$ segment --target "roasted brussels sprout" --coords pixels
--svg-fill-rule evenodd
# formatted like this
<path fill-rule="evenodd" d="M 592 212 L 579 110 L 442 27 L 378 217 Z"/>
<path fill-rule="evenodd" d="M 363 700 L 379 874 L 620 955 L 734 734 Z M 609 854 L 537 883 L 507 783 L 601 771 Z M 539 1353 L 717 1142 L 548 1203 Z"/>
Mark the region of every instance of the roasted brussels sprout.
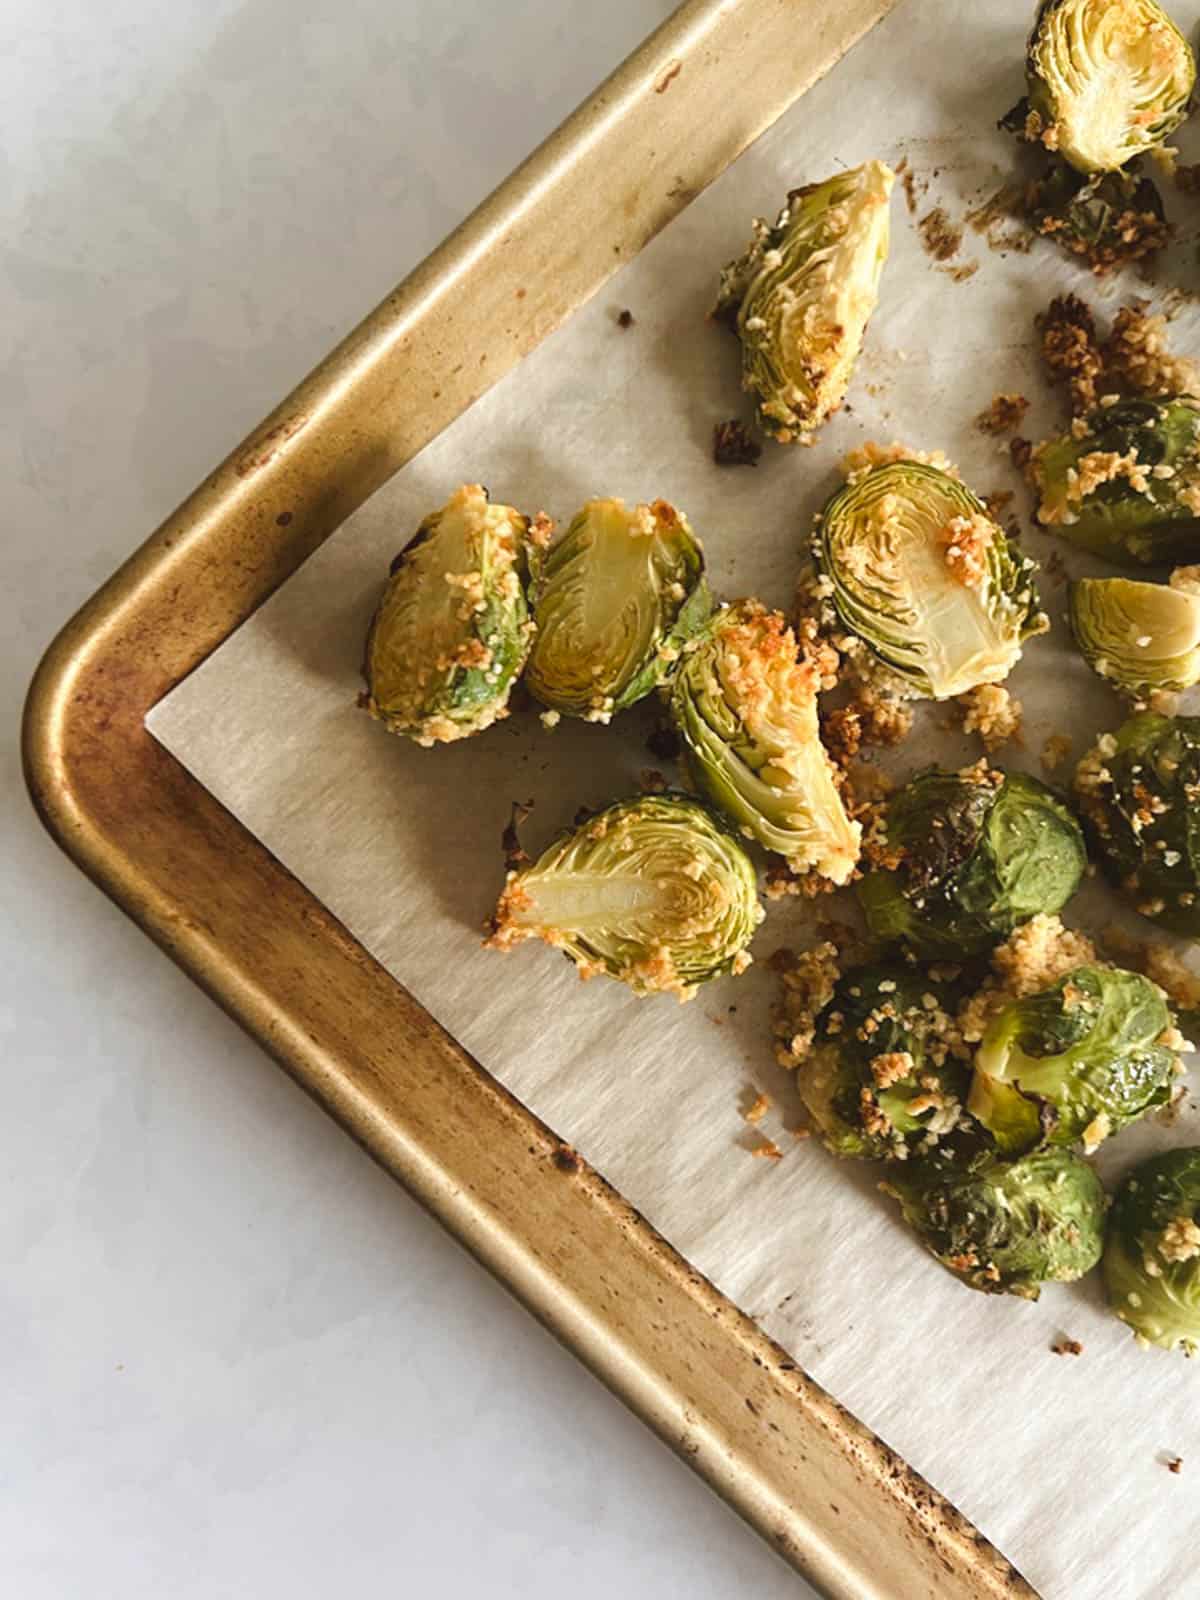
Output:
<path fill-rule="evenodd" d="M 764 913 L 757 897 L 755 871 L 745 851 L 724 825 L 692 797 L 670 793 L 619 802 L 590 818 L 552 844 L 537 861 L 510 873 L 494 917 L 489 947 L 503 950 L 536 937 L 566 952 L 585 980 L 603 972 L 628 984 L 639 995 L 667 992 L 688 1001 L 702 983 L 727 973 L 739 974 L 751 963 L 747 947 Z"/>
<path fill-rule="evenodd" d="M 505 715 L 509 693 L 526 660 L 533 633 L 527 596 L 538 554 L 538 539 L 544 519 L 533 525 L 511 507 L 490 504 L 486 490 L 475 484 L 459 488 L 440 511 L 428 516 L 395 562 L 368 632 L 363 670 L 368 690 L 360 703 L 389 729 L 425 746 L 458 740 L 485 729 Z"/>
<path fill-rule="evenodd" d="M 1159 144 L 1184 120 L 1195 78 L 1195 62 L 1186 40 L 1155 0 L 1044 0 L 1027 45 L 1028 112 L 1025 132 L 1085 173 L 1113 171 Z"/>
<path fill-rule="evenodd" d="M 1200 682 L 1200 567 L 1178 568 L 1165 585 L 1121 577 L 1077 580 L 1070 588 L 1070 619 L 1076 642 L 1092 670 L 1139 699 L 1158 691 L 1178 692 Z"/>
<path fill-rule="evenodd" d="M 830 500 L 818 518 L 813 548 L 816 563 L 832 590 L 832 601 L 842 625 L 860 638 L 908 695 L 942 700 L 1005 678 L 1019 657 L 1023 640 L 1049 625 L 1038 607 L 1033 561 L 1018 554 L 979 500 L 955 477 L 933 466 L 901 459 L 857 472 Z"/>
<path fill-rule="evenodd" d="M 1044 1281 L 1071 1282 L 1083 1276 L 1101 1259 L 1106 1196 L 1092 1167 L 1070 1151 L 1045 1149 L 1011 1161 L 990 1151 L 968 1149 L 965 1154 L 947 1149 L 901 1168 L 892 1167 L 883 1188 L 900 1202 L 903 1218 L 937 1260 L 969 1287 L 989 1293 L 1008 1293 L 1036 1301 Z"/>
<path fill-rule="evenodd" d="M 1117 1317 L 1131 1327 L 1140 1342 L 1195 1355 L 1200 1348 L 1200 1147 L 1172 1149 L 1143 1161 L 1125 1178 L 1112 1204 L 1102 1270 L 1110 1304 Z"/>
<path fill-rule="evenodd" d="M 1072 542 L 1124 566 L 1188 561 L 1200 555 L 1200 402 L 1187 397 L 1121 400 L 1099 408 L 1063 438 L 1045 442 L 1035 451 L 1030 470 L 1039 495 L 1037 520 Z"/>
<path fill-rule="evenodd" d="M 831 1003 L 819 1017 L 813 1047 L 797 1069 L 797 1088 L 816 1132 L 829 1151 L 839 1156 L 891 1160 L 932 1148 L 960 1122 L 968 1075 L 964 1063 L 950 1054 L 944 1035 L 949 1025 L 946 985 L 924 978 L 902 963 L 864 967 L 847 973 L 837 985 Z"/>
<path fill-rule="evenodd" d="M 723 271 L 715 315 L 735 327 L 743 348 L 743 386 L 755 394 L 760 424 L 782 442 L 807 441 L 843 401 L 868 322 L 877 302 L 879 282 L 889 245 L 889 204 L 895 174 L 884 163 L 873 161 L 821 183 L 792 191 L 774 227 L 759 219 L 749 251 Z"/>
<path fill-rule="evenodd" d="M 1080 1140 L 1089 1151 L 1152 1108 L 1168 1102 L 1180 1064 L 1175 1042 L 1179 1039 L 1161 989 L 1139 974 L 1090 964 L 1075 969 L 1041 992 L 1010 1001 L 989 1026 L 977 1050 L 968 1108 L 1005 1153 L 1025 1152 L 1042 1142 L 1065 1146 Z"/>
<path fill-rule="evenodd" d="M 887 803 L 882 848 L 873 852 L 882 864 L 863 878 L 857 888 L 870 930 L 877 938 L 901 940 L 920 955 L 931 957 L 980 954 L 1038 912 L 1057 913 L 1078 888 L 1087 864 L 1082 831 L 1074 816 L 1046 785 L 1021 773 L 1006 774 L 982 765 L 957 774 L 933 770 L 920 774 Z"/>
<path fill-rule="evenodd" d="M 1062 161 L 1054 160 L 1046 172 L 1029 183 L 1024 196 L 1024 211 L 1033 227 L 1071 254 L 1083 257 L 1098 277 L 1126 264 L 1154 254 L 1168 244 L 1170 232 L 1161 195 L 1152 179 L 1120 171 L 1084 176 Z"/>
<path fill-rule="evenodd" d="M 798 873 L 811 869 L 839 884 L 847 882 L 859 856 L 861 829 L 847 814 L 835 777 L 835 770 L 820 740 L 817 699 L 822 680 L 819 663 L 810 655 L 799 656 L 796 639 L 781 615 L 747 599 L 716 613 L 704 631 L 687 645 L 672 685 L 670 708 L 695 786 L 748 835 L 779 855 Z"/>
<path fill-rule="evenodd" d="M 1147 712 L 1132 717 L 1113 735 L 1103 735 L 1077 768 L 1076 787 L 1082 815 L 1109 875 L 1143 915 L 1174 932 L 1195 939 L 1200 936 L 1200 717 L 1167 717 Z"/>
<path fill-rule="evenodd" d="M 700 628 L 712 610 L 701 548 L 684 515 L 663 500 L 629 509 L 621 499 L 601 499 L 587 503 L 544 559 L 535 611 L 536 634 L 524 680 L 537 699 L 553 710 L 601 723 L 646 695 L 668 676 L 684 641 Z"/>

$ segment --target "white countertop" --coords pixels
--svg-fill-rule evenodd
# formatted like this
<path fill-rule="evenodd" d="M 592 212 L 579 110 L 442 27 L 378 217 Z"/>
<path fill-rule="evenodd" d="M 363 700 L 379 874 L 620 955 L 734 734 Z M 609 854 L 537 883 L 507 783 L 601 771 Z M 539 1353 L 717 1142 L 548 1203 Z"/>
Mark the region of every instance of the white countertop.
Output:
<path fill-rule="evenodd" d="M 5 1072 L 0 1220 L 0 1353 L 8 1402 L 0 1442 L 0 1587 L 15 1600 L 200 1600 L 344 1594 L 550 1596 L 797 1597 L 811 1592 L 521 1310 L 54 850 L 28 810 L 13 741 L 24 688 L 45 643 L 68 614 L 290 387 L 672 8 L 666 0 L 9 0 L 0 77 L 0 477 L 5 489 L 0 565 L 8 621 L 0 633 L 0 904 L 0 1045 Z"/>

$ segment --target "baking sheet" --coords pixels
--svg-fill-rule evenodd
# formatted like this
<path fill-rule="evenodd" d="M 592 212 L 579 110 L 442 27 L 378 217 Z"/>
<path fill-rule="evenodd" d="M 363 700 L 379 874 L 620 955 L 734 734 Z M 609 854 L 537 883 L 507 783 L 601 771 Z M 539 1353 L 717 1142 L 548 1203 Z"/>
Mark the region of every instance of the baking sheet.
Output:
<path fill-rule="evenodd" d="M 565 722 L 549 734 L 529 711 L 462 745 L 421 752 L 353 710 L 363 633 L 389 560 L 423 516 L 463 479 L 484 481 L 495 497 L 566 520 L 589 495 L 664 496 L 684 506 L 706 544 L 715 589 L 789 604 L 810 518 L 833 486 L 839 456 L 868 437 L 946 449 L 979 492 L 1020 487 L 1003 450 L 969 425 L 997 390 L 1021 390 L 1036 402 L 1024 430 L 1037 438 L 1058 415 L 1032 363 L 1031 316 L 1060 287 L 1095 295 L 1087 275 L 1046 247 L 998 252 L 967 226 L 959 252 L 938 264 L 923 250 L 918 223 L 937 204 L 957 223 L 1011 171 L 1013 148 L 991 123 L 1019 94 L 1026 5 L 925 0 L 900 7 L 606 289 L 365 505 L 245 627 L 152 713 L 150 728 L 502 1082 L 600 1169 L 697 1266 L 977 1523 L 1047 1596 L 1181 1596 L 1197 1592 L 1188 1532 L 1189 1462 L 1200 1471 L 1200 1418 L 1193 1370 L 1181 1359 L 1138 1350 L 1102 1307 L 1098 1282 L 1047 1291 L 1038 1306 L 974 1296 L 925 1259 L 874 1189 L 875 1175 L 790 1138 L 795 1101 L 770 1052 L 771 980 L 763 964 L 681 1008 L 665 998 L 639 1002 L 613 983 L 580 984 L 563 960 L 539 945 L 503 957 L 480 948 L 480 929 L 503 879 L 498 842 L 511 799 L 536 801 L 526 843 L 536 849 L 582 805 L 599 805 L 636 787 L 654 714 L 643 705 L 605 729 Z M 715 469 L 709 456 L 712 424 L 741 410 L 736 341 L 706 321 L 718 266 L 744 246 L 752 212 L 774 213 L 786 190 L 872 156 L 911 164 L 916 210 L 896 187 L 891 260 L 849 405 L 811 450 L 768 448 L 758 469 Z M 1043 584 L 1056 633 L 1033 644 L 1010 684 L 1026 706 L 1025 747 L 1001 758 L 1034 771 L 1044 737 L 1066 729 L 1080 754 L 1093 730 L 1117 724 L 1121 705 L 1069 652 L 1061 620 L 1066 590 Z M 903 765 L 974 758 L 973 742 L 944 731 L 945 708 L 923 708 Z M 1200 1139 L 1192 1110 L 1171 1130 L 1154 1122 L 1120 1136 L 1101 1163 L 1109 1176 L 1152 1147 Z M 755 953 L 803 941 L 814 911 L 797 902 L 771 907 Z M 1070 910 L 1084 927 L 1110 920 L 1115 904 L 1094 884 Z M 1176 348 L 1200 351 L 1200 316 L 1184 303 L 1173 326 Z M 761 1087 L 776 1101 L 759 1129 L 747 1129 L 738 1108 Z M 1194 244 L 1179 249 L 1162 277 L 1195 289 Z M 1048 1347 L 1063 1332 L 1085 1344 L 1083 1357 L 1055 1357 Z M 748 1154 L 764 1133 L 785 1152 L 778 1163 Z M 1200 203 L 1167 191 L 1188 232 Z M 1189 30 L 1200 17 L 1200 0 L 1173 9 Z M 1183 1476 L 1166 1473 L 1166 1455 L 1184 1456 Z M 1149 290 L 1127 277 L 1109 296 Z"/>

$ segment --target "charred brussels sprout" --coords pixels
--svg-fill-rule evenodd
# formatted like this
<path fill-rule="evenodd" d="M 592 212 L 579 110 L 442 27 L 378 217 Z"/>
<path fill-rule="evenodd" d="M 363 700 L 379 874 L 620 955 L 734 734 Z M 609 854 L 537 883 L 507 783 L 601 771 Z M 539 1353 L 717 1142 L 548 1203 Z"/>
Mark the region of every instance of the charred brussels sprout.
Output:
<path fill-rule="evenodd" d="M 1072 254 L 1084 257 L 1098 277 L 1124 264 L 1153 254 L 1167 245 L 1170 233 L 1160 192 L 1152 179 L 1120 171 L 1095 174 L 1086 178 L 1064 162 L 1055 160 L 1045 174 L 1033 180 L 1026 190 L 1024 208 L 1034 228 Z"/>
<path fill-rule="evenodd" d="M 746 949 L 763 915 L 757 896 L 755 870 L 741 845 L 708 810 L 689 796 L 668 794 L 623 801 L 605 809 L 554 843 L 537 861 L 510 874 L 493 920 L 490 947 L 503 950 L 534 937 L 565 951 L 585 979 L 603 972 L 628 984 L 639 995 L 667 992 L 688 1001 L 700 984 L 727 973 L 740 974 L 751 962 Z"/>
<path fill-rule="evenodd" d="M 1030 466 L 1039 497 L 1037 520 L 1070 541 L 1121 565 L 1130 566 L 1186 561 L 1200 555 L 1200 402 L 1186 397 L 1124 400 L 1092 412 L 1080 430 L 1040 445 Z"/>
<path fill-rule="evenodd" d="M 1155 0 L 1044 0 L 1027 46 L 1028 99 L 1025 132 L 1085 173 L 1113 171 L 1159 144 L 1184 120 L 1195 78 L 1195 63 L 1187 41 Z"/>
<path fill-rule="evenodd" d="M 716 315 L 736 328 L 743 348 L 743 386 L 755 394 L 761 426 L 782 442 L 807 441 L 843 401 L 868 322 L 877 302 L 878 287 L 889 244 L 889 209 L 894 173 L 881 162 L 873 161 L 821 183 L 792 191 L 773 228 L 760 219 L 749 251 L 723 271 Z"/>
<path fill-rule="evenodd" d="M 1117 1317 L 1133 1330 L 1139 1341 L 1194 1356 L 1200 1348 L 1200 1147 L 1172 1149 L 1142 1162 L 1126 1177 L 1113 1201 L 1102 1270 L 1110 1304 Z"/>
<path fill-rule="evenodd" d="M 932 771 L 917 776 L 886 806 L 883 866 L 865 876 L 857 888 L 871 932 L 878 938 L 901 940 L 918 954 L 935 957 L 981 953 L 1038 912 L 1057 913 L 1077 889 L 1086 867 L 1086 852 L 1079 822 L 1049 788 L 1032 777 L 977 768 L 961 774 Z"/>
<path fill-rule="evenodd" d="M 978 1048 L 967 1109 L 992 1134 L 1002 1152 L 1023 1152 L 1043 1141 L 1060 1146 L 1082 1141 L 1089 1150 L 1152 1108 L 1167 1103 L 1180 1063 L 1172 1042 L 1178 1038 L 1161 989 L 1140 974 L 1098 966 L 1080 966 L 1040 992 L 1010 1002 L 990 1024 Z"/>
<path fill-rule="evenodd" d="M 932 1148 L 960 1122 L 968 1070 L 951 1055 L 944 1035 L 949 1027 L 946 986 L 921 977 L 907 966 L 897 963 L 861 968 L 845 974 L 819 1021 L 813 1048 L 797 1070 L 797 1088 L 817 1134 L 828 1149 L 838 1156 L 892 1160 Z"/>
<path fill-rule="evenodd" d="M 817 701 L 823 678 L 818 660 L 798 654 L 797 641 L 782 616 L 749 599 L 716 613 L 702 634 L 688 644 L 672 684 L 670 708 L 695 785 L 746 834 L 783 857 L 797 873 L 812 869 L 839 884 L 847 882 L 858 858 L 862 830 L 847 814 L 835 777 L 835 770 L 820 740 Z"/>
<path fill-rule="evenodd" d="M 936 467 L 902 459 L 858 472 L 828 503 L 818 519 L 813 551 L 818 567 L 832 589 L 832 601 L 843 626 L 858 636 L 910 695 L 941 700 L 1005 678 L 1021 654 L 1022 641 L 1048 626 L 1038 606 L 1033 561 L 1018 554 L 979 500 L 957 479 Z"/>
<path fill-rule="evenodd" d="M 663 500 L 629 509 L 620 499 L 602 499 L 587 503 L 544 561 L 535 613 L 537 632 L 524 679 L 534 696 L 550 709 L 600 723 L 645 696 L 669 674 L 683 642 L 702 625 L 712 610 L 701 548 L 684 515 Z"/>
<path fill-rule="evenodd" d="M 1094 671 L 1133 696 L 1143 698 L 1157 691 L 1179 692 L 1200 682 L 1200 567 L 1178 568 L 1166 585 L 1125 578 L 1083 579 L 1072 584 L 1070 596 L 1071 625 L 1080 651 Z"/>
<path fill-rule="evenodd" d="M 1131 718 L 1113 735 L 1104 735 L 1080 763 L 1075 777 L 1080 809 L 1110 877 L 1130 897 L 1138 912 L 1172 931 L 1194 939 L 1200 938 L 1200 717 L 1164 717 L 1147 712 Z"/>
<path fill-rule="evenodd" d="M 938 1153 L 900 1169 L 893 1167 L 883 1188 L 900 1202 L 903 1218 L 937 1260 L 969 1287 L 990 1293 L 1008 1293 L 1036 1301 L 1044 1281 L 1070 1282 L 1082 1277 L 1101 1259 L 1106 1198 L 1099 1179 L 1087 1163 L 1067 1150 L 1041 1150 L 1017 1160 L 1006 1160 L 992 1152 Z"/>
<path fill-rule="evenodd" d="M 527 597 L 541 531 L 511 507 L 490 504 L 484 488 L 469 484 L 456 491 L 442 509 L 426 518 L 394 564 L 368 633 L 363 671 L 368 690 L 361 703 L 389 729 L 425 746 L 457 740 L 481 731 L 505 715 L 509 693 L 525 662 L 533 632 Z"/>

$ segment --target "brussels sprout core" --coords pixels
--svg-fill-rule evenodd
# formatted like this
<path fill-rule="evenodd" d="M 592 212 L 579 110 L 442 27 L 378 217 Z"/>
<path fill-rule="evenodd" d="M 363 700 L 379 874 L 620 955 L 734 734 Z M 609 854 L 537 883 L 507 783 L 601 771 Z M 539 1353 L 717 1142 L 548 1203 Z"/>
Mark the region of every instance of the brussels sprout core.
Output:
<path fill-rule="evenodd" d="M 746 949 L 763 914 L 757 895 L 754 867 L 738 841 L 701 805 L 687 796 L 668 794 L 625 801 L 607 808 L 552 845 L 533 865 L 510 874 L 494 918 L 490 947 L 503 950 L 532 937 L 563 949 L 586 979 L 603 972 L 628 984 L 639 996 L 668 991 L 683 1001 L 692 998 L 699 984 L 726 973 L 740 974 L 751 962 Z"/>
<path fill-rule="evenodd" d="M 543 567 L 535 613 L 537 632 L 524 679 L 535 696 L 553 710 L 600 723 L 643 697 L 670 673 L 683 642 L 703 624 L 712 610 L 701 548 L 684 515 L 663 500 L 630 509 L 619 499 L 589 501 L 550 551 Z"/>
<path fill-rule="evenodd" d="M 505 716 L 509 693 L 526 659 L 533 631 L 525 595 L 545 518 L 533 525 L 511 507 L 491 504 L 483 487 L 468 484 L 455 492 L 442 510 L 427 517 L 396 561 L 368 632 L 363 673 L 369 690 L 361 703 L 391 731 L 406 735 L 422 746 L 465 738 Z"/>
<path fill-rule="evenodd" d="M 1196 74 L 1189 44 L 1155 0 L 1045 0 L 1028 44 L 1027 65 L 1030 115 L 1026 131 L 1085 173 L 1117 170 L 1138 155 L 1162 143 L 1185 117 Z"/>
<path fill-rule="evenodd" d="M 857 635 L 912 695 L 943 700 L 1005 678 L 1021 654 L 1023 640 L 1049 625 L 1038 607 L 1032 560 L 1019 556 L 978 499 L 958 479 L 934 467 L 902 459 L 857 473 L 830 500 L 819 517 L 813 546 L 817 563 L 832 587 L 833 604 L 843 625 Z"/>
<path fill-rule="evenodd" d="M 672 686 L 670 708 L 696 786 L 749 836 L 783 857 L 796 872 L 812 869 L 839 884 L 848 881 L 859 855 L 861 828 L 848 816 L 835 779 L 835 770 L 820 740 L 817 699 L 823 680 L 819 662 L 811 656 L 799 657 L 796 640 L 783 617 L 748 599 L 715 614 L 704 632 L 687 646 Z"/>
<path fill-rule="evenodd" d="M 1033 777 L 990 770 L 983 764 L 959 774 L 932 771 L 919 775 L 889 802 L 885 816 L 885 842 L 873 852 L 884 864 L 864 877 L 857 888 L 871 932 L 880 939 L 900 939 L 920 954 L 936 957 L 980 953 L 1037 913 L 1057 913 L 1077 889 L 1086 866 L 1086 850 L 1078 822 L 1052 791 Z"/>
<path fill-rule="evenodd" d="M 1157 691 L 1179 692 L 1200 682 L 1200 567 L 1178 568 L 1167 586 L 1125 578 L 1083 579 L 1072 584 L 1070 602 L 1071 625 L 1079 648 L 1093 670 L 1139 699 Z"/>
<path fill-rule="evenodd" d="M 1200 1349 L 1200 1147 L 1172 1149 L 1142 1162 L 1126 1177 L 1113 1203 L 1102 1270 L 1110 1304 L 1117 1317 L 1133 1329 L 1140 1342 L 1193 1355 Z"/>
<path fill-rule="evenodd" d="M 1066 1150 L 1042 1150 L 1014 1162 L 987 1152 L 941 1153 L 901 1169 L 891 1168 L 884 1189 L 900 1201 L 903 1217 L 934 1256 L 969 1287 L 991 1293 L 1005 1292 L 1036 1301 L 1042 1282 L 1078 1280 L 1096 1264 L 1102 1253 L 1105 1198 L 1099 1179 L 1086 1162 Z"/>
<path fill-rule="evenodd" d="M 793 191 L 773 228 L 759 220 L 749 251 L 723 272 L 716 314 L 733 322 L 743 346 L 743 385 L 756 395 L 761 425 L 782 442 L 809 442 L 813 433 L 842 404 L 867 324 L 877 302 L 879 282 L 889 243 L 889 202 L 895 175 L 884 163 L 873 161 L 821 183 Z"/>
<path fill-rule="evenodd" d="M 1167 1103 L 1176 1072 L 1181 1069 L 1173 1041 L 1178 1038 L 1161 989 L 1139 974 L 1097 966 L 1082 966 L 1036 994 L 1012 1001 L 991 1023 L 977 1051 L 968 1109 L 993 1135 L 1001 1151 L 1025 1152 L 1043 1140 L 1064 1146 L 1081 1140 L 1088 1150 L 1153 1107 Z"/>

